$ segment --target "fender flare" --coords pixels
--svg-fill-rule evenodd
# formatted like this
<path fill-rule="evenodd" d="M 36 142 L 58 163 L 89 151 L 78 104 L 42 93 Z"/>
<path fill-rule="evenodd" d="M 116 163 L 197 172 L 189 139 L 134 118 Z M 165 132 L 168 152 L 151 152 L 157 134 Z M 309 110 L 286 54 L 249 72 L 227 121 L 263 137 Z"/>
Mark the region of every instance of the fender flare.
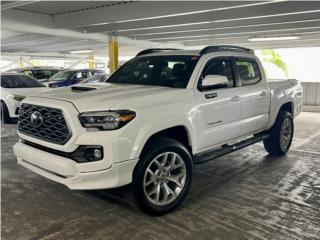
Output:
<path fill-rule="evenodd" d="M 138 133 L 132 148 L 132 150 L 130 154 L 130 159 L 132 159 L 139 158 L 142 151 L 149 139 L 156 134 L 164 130 L 175 127 L 183 127 L 186 131 L 190 145 L 191 145 L 193 154 L 196 150 L 197 142 L 196 136 L 195 134 L 196 132 L 193 126 L 190 122 L 185 122 L 182 124 L 175 123 L 171 122 L 162 123 L 160 124 L 154 125 L 151 127 L 148 125 L 144 126 Z"/>

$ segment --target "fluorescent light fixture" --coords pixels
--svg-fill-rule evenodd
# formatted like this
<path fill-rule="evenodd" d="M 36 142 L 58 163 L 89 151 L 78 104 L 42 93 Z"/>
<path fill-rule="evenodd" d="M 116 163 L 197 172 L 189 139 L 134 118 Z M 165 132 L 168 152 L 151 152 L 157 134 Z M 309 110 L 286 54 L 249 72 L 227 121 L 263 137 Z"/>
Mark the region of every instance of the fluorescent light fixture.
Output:
<path fill-rule="evenodd" d="M 70 51 L 71 54 L 76 54 L 85 53 L 89 53 L 93 51 L 89 49 L 85 49 L 83 50 L 78 50 Z"/>
<path fill-rule="evenodd" d="M 237 35 L 241 35 L 248 34 L 252 35 L 259 34 L 275 32 L 279 32 L 288 31 L 296 33 L 294 34 L 299 34 L 299 30 L 314 29 L 320 29 L 320 26 L 315 26 L 317 27 L 308 27 L 294 28 L 290 28 L 282 29 L 254 31 L 244 32 L 238 32 L 222 33 L 216 34 L 198 35 L 180 36 L 174 37 L 154 38 L 142 39 L 144 40 L 156 41 L 163 40 L 178 39 L 197 38 L 202 37 L 200 38 L 207 37 L 226 36 Z M 303 32 L 303 34 L 304 36 L 306 32 Z M 137 39 L 140 40 L 142 40 L 141 39 Z M 291 36 L 293 35 L 288 35 Z"/>
<path fill-rule="evenodd" d="M 148 27 L 137 28 L 125 29 L 118 30 L 117 32 L 126 32 L 144 30 L 157 29 L 168 28 L 184 26 L 201 25 L 203 25 L 213 23 L 229 22 L 236 21 L 247 20 L 256 19 L 271 18 L 276 17 L 298 15 L 303 14 L 316 13 L 320 12 L 320 10 L 312 10 L 308 11 L 304 11 L 287 13 L 274 14 L 268 15 L 264 15 L 249 17 L 237 18 L 229 19 L 217 20 L 201 22 L 186 23 L 182 24 L 164 25 Z M 317 21 L 318 19 L 314 20 Z"/>
<path fill-rule="evenodd" d="M 286 36 L 268 36 L 252 37 L 247 40 L 255 42 L 256 41 L 279 41 L 292 40 L 296 40 L 301 38 L 301 36 L 299 35 L 290 35 Z"/>
<path fill-rule="evenodd" d="M 176 17 L 188 15 L 199 14 L 203 13 L 220 11 L 227 10 L 243 8 L 249 7 L 262 5 L 273 4 L 273 2 L 257 2 L 255 3 L 251 3 L 233 6 L 216 8 L 217 9 L 208 9 L 195 11 L 178 13 L 174 14 L 163 15 L 150 17 L 133 19 L 123 20 L 112 22 L 115 23 L 124 23 L 138 21 L 149 20 L 167 18 L 172 17 Z M 280 0 L 282 1 L 284 0 Z"/>
<path fill-rule="evenodd" d="M 187 30 L 173 31 L 163 32 L 159 32 L 141 33 L 135 34 L 132 36 L 140 36 L 159 35 L 166 34 L 185 33 L 193 32 L 210 31 L 218 30 L 231 29 L 245 28 L 252 27 L 266 26 L 279 25 L 290 24 L 297 23 L 316 22 L 320 22 L 320 19 L 313 19 L 309 20 L 303 20 L 293 21 L 281 22 L 265 23 L 261 24 L 243 25 L 232 26 L 222 27 L 204 28 Z"/>

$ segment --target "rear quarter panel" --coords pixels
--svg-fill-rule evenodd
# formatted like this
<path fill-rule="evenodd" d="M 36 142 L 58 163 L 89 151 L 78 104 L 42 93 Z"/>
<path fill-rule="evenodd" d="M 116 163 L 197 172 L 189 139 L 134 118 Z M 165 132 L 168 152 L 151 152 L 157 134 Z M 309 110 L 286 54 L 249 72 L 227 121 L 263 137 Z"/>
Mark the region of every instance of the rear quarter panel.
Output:
<path fill-rule="evenodd" d="M 303 91 L 301 85 L 298 80 L 292 79 L 285 80 L 277 79 L 269 79 L 268 82 L 270 90 L 271 96 L 270 119 L 269 123 L 268 128 L 272 127 L 275 121 L 279 111 L 282 106 L 287 103 L 293 103 L 293 117 L 297 116 L 301 112 L 302 104 L 302 93 Z"/>

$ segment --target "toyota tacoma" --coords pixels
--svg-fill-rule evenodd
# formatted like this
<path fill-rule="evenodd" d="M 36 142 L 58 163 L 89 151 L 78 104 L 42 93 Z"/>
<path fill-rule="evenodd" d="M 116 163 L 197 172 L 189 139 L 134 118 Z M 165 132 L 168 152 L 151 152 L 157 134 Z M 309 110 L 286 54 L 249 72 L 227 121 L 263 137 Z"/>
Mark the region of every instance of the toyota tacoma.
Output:
<path fill-rule="evenodd" d="M 38 174 L 76 190 L 110 189 L 130 184 L 133 198 L 138 206 L 148 214 L 158 215 L 170 212 L 182 203 L 190 188 L 194 164 L 202 163 L 263 140 L 266 151 L 273 155 L 284 155 L 289 149 L 292 141 L 294 130 L 293 118 L 301 112 L 302 88 L 298 80 L 267 80 L 262 65 L 251 49 L 234 46 L 210 46 L 198 51 L 193 51 L 170 49 L 149 49 L 143 51 L 116 71 L 104 84 L 94 85 L 76 85 L 33 95 L 23 100 L 20 109 L 18 127 L 19 142 L 15 144 L 14 151 L 19 164 Z"/>

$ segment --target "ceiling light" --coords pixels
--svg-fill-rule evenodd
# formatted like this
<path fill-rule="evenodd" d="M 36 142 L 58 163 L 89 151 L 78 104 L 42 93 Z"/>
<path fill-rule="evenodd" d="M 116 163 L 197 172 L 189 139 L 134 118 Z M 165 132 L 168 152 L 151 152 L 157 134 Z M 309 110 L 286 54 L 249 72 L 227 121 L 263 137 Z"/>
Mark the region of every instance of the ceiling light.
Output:
<path fill-rule="evenodd" d="M 266 36 L 256 37 L 252 37 L 247 40 L 251 41 L 277 41 L 292 40 L 296 40 L 301 38 L 301 36 L 299 35 L 290 35 L 286 36 Z"/>
<path fill-rule="evenodd" d="M 214 9 L 208 9 L 195 11 L 178 13 L 165 15 L 156 16 L 143 18 L 131 19 L 116 21 L 112 23 L 124 23 L 138 21 L 149 20 L 167 18 L 172 17 L 176 17 L 188 15 L 199 14 L 210 12 L 213 12 L 227 10 L 243 8 L 257 6 L 271 4 L 274 2 L 254 2 L 256 3 L 251 3 L 233 6 L 216 8 Z M 280 0 L 283 1 L 285 0 Z"/>
<path fill-rule="evenodd" d="M 71 54 L 88 53 L 92 52 L 92 50 L 86 49 L 84 50 L 78 50 L 70 51 Z"/>

